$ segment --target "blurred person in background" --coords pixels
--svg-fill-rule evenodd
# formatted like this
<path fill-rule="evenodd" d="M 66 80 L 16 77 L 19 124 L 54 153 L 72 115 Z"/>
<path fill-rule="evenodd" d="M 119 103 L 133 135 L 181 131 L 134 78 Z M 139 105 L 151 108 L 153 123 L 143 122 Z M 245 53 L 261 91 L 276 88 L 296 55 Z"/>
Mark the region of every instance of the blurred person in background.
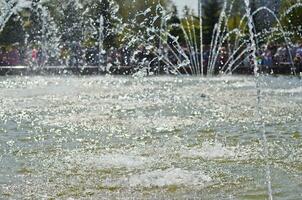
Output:
<path fill-rule="evenodd" d="M 7 60 L 7 52 L 5 47 L 1 47 L 0 50 L 0 66 L 4 66 L 8 65 Z"/>
<path fill-rule="evenodd" d="M 16 43 L 14 44 L 13 44 L 7 54 L 7 61 L 8 65 L 13 66 L 21 65 L 20 64 L 20 58 L 19 45 L 20 44 Z"/>
<path fill-rule="evenodd" d="M 302 42 L 300 45 L 296 50 L 295 57 L 294 62 L 295 60 L 295 64 L 297 68 L 297 71 L 301 73 L 302 71 Z"/>

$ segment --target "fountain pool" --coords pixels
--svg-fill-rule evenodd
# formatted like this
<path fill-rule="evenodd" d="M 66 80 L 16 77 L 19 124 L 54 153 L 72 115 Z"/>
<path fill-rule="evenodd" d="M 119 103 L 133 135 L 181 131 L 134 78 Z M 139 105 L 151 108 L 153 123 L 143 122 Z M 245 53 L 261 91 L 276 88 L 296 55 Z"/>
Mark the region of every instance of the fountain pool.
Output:
<path fill-rule="evenodd" d="M 194 77 L 147 77 L 143 78 L 106 76 L 102 77 L 76 77 L 52 76 L 16 77 L 0 77 L 0 199 L 184 199 L 267 199 L 267 179 L 265 171 L 266 158 L 271 168 L 271 180 L 275 199 L 302 199 L 302 83 L 300 78 L 260 76 L 261 102 L 261 120 L 256 116 L 257 94 L 254 77 L 229 76 L 208 78 Z M 262 135 L 264 130 L 267 137 L 268 157 L 264 157 Z"/>

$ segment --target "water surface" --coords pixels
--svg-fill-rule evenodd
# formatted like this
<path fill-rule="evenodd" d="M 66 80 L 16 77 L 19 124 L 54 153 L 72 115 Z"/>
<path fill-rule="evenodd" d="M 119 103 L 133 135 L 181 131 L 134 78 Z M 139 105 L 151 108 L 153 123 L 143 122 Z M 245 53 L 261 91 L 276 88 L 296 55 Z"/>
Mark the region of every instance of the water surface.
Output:
<path fill-rule="evenodd" d="M 254 77 L 217 77 L 213 78 L 171 77 L 138 78 L 105 76 L 87 77 L 36 77 L 0 77 L 0 198 L 45 199 L 106 199 L 110 198 L 125 199 L 265 199 L 267 195 L 262 133 L 266 133 L 268 139 L 269 155 L 268 161 L 271 166 L 273 187 L 275 199 L 302 199 L 302 83 L 300 79 L 288 77 L 261 77 L 261 117 L 257 113 L 257 93 Z"/>

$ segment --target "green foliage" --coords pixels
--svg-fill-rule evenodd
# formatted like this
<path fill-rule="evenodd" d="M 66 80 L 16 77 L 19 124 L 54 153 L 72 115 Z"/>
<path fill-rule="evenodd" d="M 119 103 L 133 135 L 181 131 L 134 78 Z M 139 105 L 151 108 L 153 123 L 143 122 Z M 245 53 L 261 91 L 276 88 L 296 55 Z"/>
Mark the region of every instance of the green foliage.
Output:
<path fill-rule="evenodd" d="M 106 0 L 101 1 L 97 0 L 92 0 L 83 4 L 84 8 L 84 13 L 83 18 L 84 16 L 85 35 L 86 41 L 93 46 L 93 43 L 98 44 L 98 41 L 103 40 L 103 44 L 105 49 L 109 49 L 111 47 L 118 47 L 118 39 L 117 28 L 120 22 L 117 16 L 118 5 L 114 1 Z M 101 26 L 104 27 L 105 28 L 101 28 Z M 99 37 L 103 36 L 103 38 Z"/>
<path fill-rule="evenodd" d="M 79 42 L 88 46 L 98 46 L 98 41 L 100 41 L 100 35 L 104 35 L 104 48 L 108 49 L 112 47 L 119 48 L 122 43 L 132 44 L 134 38 L 137 44 L 133 44 L 135 46 L 147 41 L 156 45 L 160 39 L 153 39 L 156 34 L 161 34 L 161 30 L 165 29 L 173 36 L 179 38 L 180 45 L 186 45 L 185 35 L 181 27 L 181 25 L 189 36 L 195 32 L 196 43 L 199 47 L 199 19 L 195 16 L 192 17 L 192 11 L 187 7 L 184 8 L 182 17 L 181 19 L 175 6 L 169 10 L 170 0 L 63 0 L 32 0 L 32 10 L 27 10 L 30 14 L 29 19 L 26 21 L 22 15 L 14 15 L 8 22 L 0 37 L 0 44 L 24 43 L 25 37 L 24 28 L 28 36 L 28 42 L 32 44 L 36 44 L 46 39 L 49 40 L 49 35 L 45 38 L 45 34 L 49 33 L 48 29 L 43 31 L 43 21 L 41 18 L 43 11 L 37 7 L 42 4 L 50 14 L 51 18 L 47 19 L 47 23 L 53 23 L 53 27 L 58 27 L 61 42 L 69 44 L 74 41 Z M 295 33 L 293 37 L 295 41 L 301 40 L 302 31 L 302 7 L 296 7 L 283 18 L 281 14 L 295 4 L 302 1 L 298 0 L 281 0 L 281 7 L 280 14 L 281 22 L 285 30 Z M 218 22 L 221 10 L 222 0 L 203 0 L 203 30 L 204 44 L 209 45 L 213 36 L 213 30 L 216 23 Z M 235 0 L 233 6 L 227 25 L 229 30 L 236 28 L 245 29 L 245 23 L 240 27 L 238 26 L 245 11 L 244 3 L 240 0 Z M 273 27 L 269 25 L 262 19 L 265 15 L 261 12 L 260 14 L 255 16 L 254 20 L 257 32 Z M 252 13 L 259 7 L 258 0 L 250 0 Z M 104 25 L 103 34 L 100 33 L 100 19 L 101 15 L 104 19 Z M 171 14 L 171 18 L 164 25 L 162 19 L 169 14 Z M 173 41 L 167 37 L 168 43 Z M 277 22 L 272 25 L 277 26 Z"/>
<path fill-rule="evenodd" d="M 293 6 L 295 5 L 301 4 L 301 1 L 297 0 L 282 0 L 281 3 L 281 9 L 280 13 L 282 13 L 282 15 L 281 22 L 283 27 L 287 32 L 291 32 L 293 35 L 292 39 L 297 42 L 302 42 L 302 7 L 300 6 Z"/>
<path fill-rule="evenodd" d="M 123 34 L 120 40 L 132 47 L 143 45 L 151 45 L 149 44 L 158 45 L 161 40 L 158 36 L 162 35 L 160 30 L 166 27 L 166 25 L 163 19 L 167 16 L 166 10 L 170 0 L 135 0 L 137 1 L 129 0 L 117 0 L 118 5 L 119 3 L 120 8 L 119 12 L 123 19 L 124 25 Z M 124 4 L 129 5 L 125 8 Z"/>
<path fill-rule="evenodd" d="M 96 46 L 100 36 L 100 16 L 102 15 L 104 19 L 104 45 L 105 49 L 112 47 L 118 47 L 122 40 L 127 40 L 127 34 L 133 36 L 135 33 L 142 34 L 145 38 L 149 37 L 145 26 L 149 27 L 154 26 L 159 28 L 161 24 L 161 20 L 159 19 L 153 21 L 154 17 L 158 14 L 160 9 L 166 8 L 170 1 L 168 0 L 68 0 L 64 1 L 58 0 L 32 0 L 32 9 L 29 10 L 30 16 L 25 28 L 26 32 L 28 35 L 28 42 L 34 45 L 36 45 L 43 40 L 43 18 L 41 20 L 42 10 L 37 7 L 42 6 L 46 8 L 59 30 L 61 42 L 69 44 L 74 41 Z M 0 40 L 9 43 L 17 41 L 20 41 L 20 38 L 25 39 L 25 34 L 14 34 L 16 31 L 20 33 L 21 23 L 11 19 L 2 34 Z M 144 13 L 149 8 L 150 12 Z M 164 8 L 159 8 L 159 4 Z M 12 37 L 7 37 L 6 35 L 10 35 Z"/>
<path fill-rule="evenodd" d="M 60 26 L 60 33 L 62 33 L 62 36 L 61 40 L 66 43 L 82 41 L 83 37 L 83 18 L 81 12 L 82 14 L 82 8 L 77 6 L 76 1 L 77 0 L 66 0 L 64 5 L 63 3 L 63 9 L 62 7 L 63 12 L 62 19 L 60 19 L 59 28 Z"/>
<path fill-rule="evenodd" d="M 23 44 L 24 44 L 25 38 L 25 31 L 24 31 L 20 17 L 16 15 L 13 15 L 6 24 L 6 25 L 3 30 L 0 34 L 0 45 L 8 45 L 16 43 Z"/>

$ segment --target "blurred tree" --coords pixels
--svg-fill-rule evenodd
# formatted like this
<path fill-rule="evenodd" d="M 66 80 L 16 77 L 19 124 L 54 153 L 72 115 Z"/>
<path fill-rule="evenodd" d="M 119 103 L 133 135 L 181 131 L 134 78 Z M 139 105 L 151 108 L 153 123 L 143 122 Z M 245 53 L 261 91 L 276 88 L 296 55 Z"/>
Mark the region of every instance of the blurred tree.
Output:
<path fill-rule="evenodd" d="M 86 35 L 90 36 L 92 40 L 96 44 L 102 40 L 103 40 L 103 45 L 105 49 L 109 49 L 111 47 L 118 47 L 118 28 L 121 24 L 121 20 L 118 15 L 119 8 L 115 1 L 107 0 L 93 0 L 88 3 L 84 4 L 84 14 L 86 31 Z"/>
<path fill-rule="evenodd" d="M 257 13 L 253 13 L 261 6 L 263 5 L 259 4 L 257 0 L 250 0 L 251 14 L 255 14 L 253 15 L 253 19 L 255 31 L 256 32 L 258 33 L 270 28 L 272 24 L 272 18 L 271 14 L 266 11 L 263 10 Z"/>
<path fill-rule="evenodd" d="M 302 42 L 302 7 L 298 5 L 301 4 L 301 1 L 297 0 L 282 0 L 281 2 L 280 13 L 282 17 L 281 20 L 282 25 L 286 32 L 290 33 L 293 35 L 292 39 L 297 42 Z"/>
<path fill-rule="evenodd" d="M 170 0 L 117 0 L 117 4 L 118 4 L 120 8 L 119 12 L 123 19 L 123 28 L 124 26 L 123 35 L 121 41 L 125 42 L 132 46 L 136 46 L 144 44 L 144 43 L 157 45 L 160 41 L 157 36 L 161 34 L 162 29 L 165 28 L 166 22 L 169 14 L 167 11 L 170 4 Z"/>
<path fill-rule="evenodd" d="M 120 13 L 126 22 L 130 20 L 139 16 L 141 16 L 140 13 L 142 13 L 146 11 L 149 11 L 145 13 L 147 18 L 149 18 L 156 15 L 156 13 L 160 7 L 165 8 L 166 8 L 171 4 L 170 0 L 116 0 L 116 1 L 120 8 Z"/>
<path fill-rule="evenodd" d="M 60 32 L 62 35 L 61 40 L 66 43 L 79 42 L 83 41 L 83 24 L 84 22 L 82 12 L 82 5 L 76 0 L 66 0 L 62 5 L 62 17 L 59 22 Z"/>
<path fill-rule="evenodd" d="M 174 4 L 172 7 L 172 13 L 171 18 L 167 21 L 168 31 L 168 32 L 170 35 L 167 39 L 169 45 L 173 46 L 173 43 L 175 46 L 175 40 L 177 40 L 181 46 L 185 46 L 186 44 L 185 36 L 182 28 L 180 27 L 183 26 L 182 20 L 179 18 L 178 13 L 177 7 Z"/>
<path fill-rule="evenodd" d="M 175 39 L 178 38 L 178 42 L 182 45 L 185 45 L 185 39 L 183 31 L 180 26 L 181 26 L 181 20 L 178 15 L 178 10 L 176 6 L 174 4 L 172 7 L 172 13 L 171 18 L 167 21 L 168 29 L 169 34 L 173 37 L 168 37 L 168 42 L 171 46 L 172 45 Z"/>
<path fill-rule="evenodd" d="M 86 39 L 84 37 L 86 33 L 92 42 L 97 41 L 100 34 L 98 33 L 100 25 L 100 16 L 102 15 L 104 19 L 104 37 L 105 35 L 104 46 L 107 48 L 113 46 L 117 47 L 122 42 L 126 41 L 125 38 L 136 38 L 132 35 L 142 36 L 147 39 L 150 35 L 150 31 L 152 27 L 158 31 L 166 14 L 163 11 L 167 9 L 170 4 L 170 0 L 68 0 L 64 1 L 58 0 L 32 0 L 32 7 L 30 10 L 31 15 L 26 26 L 26 31 L 29 37 L 28 40 L 31 43 L 37 43 L 42 40 L 43 20 L 41 16 L 45 12 L 37 7 L 41 4 L 49 14 L 55 24 L 58 28 L 57 32 L 60 33 L 61 43 L 70 43 L 74 41 L 78 42 L 82 42 Z"/>
<path fill-rule="evenodd" d="M 42 10 L 38 8 L 40 0 L 32 0 L 32 6 L 30 12 L 29 24 L 26 26 L 26 30 L 28 34 L 28 42 L 35 45 L 42 40 L 42 23 L 43 23 L 41 18 L 42 12 Z"/>
<path fill-rule="evenodd" d="M 24 45 L 25 39 L 25 32 L 23 28 L 21 17 L 17 15 L 12 15 L 9 20 L 6 24 L 3 30 L 0 34 L 0 45 L 9 45 L 15 43 L 19 43 L 20 45 Z"/>
<path fill-rule="evenodd" d="M 228 20 L 228 26 L 229 30 L 232 30 L 236 28 L 240 28 L 240 23 L 243 15 L 243 11 L 244 9 L 243 4 L 240 3 L 241 0 L 236 0 L 234 1 L 230 1 L 228 2 L 233 3 L 232 5 L 232 9 L 229 14 L 230 16 Z"/>
<path fill-rule="evenodd" d="M 190 17 L 190 16 L 192 12 L 192 10 L 186 5 L 185 7 L 184 5 L 183 12 L 183 17 L 186 18 Z"/>
<path fill-rule="evenodd" d="M 203 36 L 203 43 L 207 45 L 209 45 L 211 42 L 215 25 L 218 21 L 220 16 L 221 8 L 221 2 L 218 0 L 205 0 L 203 7 Z"/>
<path fill-rule="evenodd" d="M 171 10 L 171 14 L 172 14 L 169 20 L 168 21 L 169 24 L 180 24 L 181 22 L 181 20 L 180 20 L 178 11 L 177 6 L 173 5 Z"/>

